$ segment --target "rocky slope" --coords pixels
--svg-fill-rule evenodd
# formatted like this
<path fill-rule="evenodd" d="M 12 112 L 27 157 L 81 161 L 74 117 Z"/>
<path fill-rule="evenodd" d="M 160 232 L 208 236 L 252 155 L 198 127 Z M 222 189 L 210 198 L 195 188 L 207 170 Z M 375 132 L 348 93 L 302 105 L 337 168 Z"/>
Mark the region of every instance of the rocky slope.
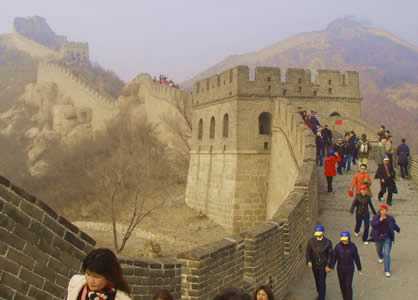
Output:
<path fill-rule="evenodd" d="M 364 97 L 363 110 L 365 119 L 375 124 L 386 124 L 398 136 L 404 136 L 418 149 L 418 141 L 416 134 L 418 127 L 418 48 L 411 44 L 386 31 L 368 26 L 349 18 L 334 20 L 325 30 L 300 34 L 289 38 L 255 52 L 231 56 L 194 77 L 191 81 L 186 82 L 182 85 L 189 89 L 195 80 L 201 79 L 238 65 L 261 66 L 274 66 L 283 68 L 296 67 L 318 69 L 350 69 L 359 71 L 361 75 L 362 91 Z"/>

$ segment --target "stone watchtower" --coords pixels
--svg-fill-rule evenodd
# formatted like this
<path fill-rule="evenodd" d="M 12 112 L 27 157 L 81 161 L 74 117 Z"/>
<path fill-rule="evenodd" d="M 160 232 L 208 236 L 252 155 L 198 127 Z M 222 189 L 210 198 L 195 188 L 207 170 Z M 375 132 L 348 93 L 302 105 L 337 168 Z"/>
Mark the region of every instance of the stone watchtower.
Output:
<path fill-rule="evenodd" d="M 236 232 L 265 220 L 266 216 L 266 209 L 265 200 L 267 189 L 271 143 L 273 93 L 280 81 L 280 70 L 275 68 L 257 68 L 254 81 L 249 80 L 249 68 L 240 66 L 194 84 L 193 91 L 193 129 L 192 146 L 186 198 L 186 203 L 191 207 L 197 209 L 228 230 Z"/>
<path fill-rule="evenodd" d="M 196 83 L 193 88 L 193 121 L 192 143 L 186 198 L 187 205 L 201 212 L 231 232 L 240 232 L 266 220 L 273 212 L 282 199 L 275 199 L 281 194 L 285 195 L 287 186 L 291 185 L 299 171 L 293 170 L 284 158 L 289 152 L 289 143 L 279 141 L 290 138 L 278 133 L 276 138 L 272 140 L 272 125 L 281 123 L 278 119 L 274 122 L 275 107 L 283 101 L 296 109 L 316 110 L 324 121 L 330 121 L 329 117 L 335 113 L 355 119 L 359 119 L 361 102 L 358 73 L 326 70 L 319 70 L 313 81 L 310 70 L 298 69 L 287 69 L 284 81 L 279 68 L 259 67 L 255 69 L 255 80 L 250 80 L 248 67 L 240 66 Z M 283 172 L 289 172 L 289 177 L 277 181 L 277 170 L 270 170 L 272 163 Z M 269 188 L 269 183 L 278 186 Z M 273 162 L 271 152 L 275 153 Z"/>

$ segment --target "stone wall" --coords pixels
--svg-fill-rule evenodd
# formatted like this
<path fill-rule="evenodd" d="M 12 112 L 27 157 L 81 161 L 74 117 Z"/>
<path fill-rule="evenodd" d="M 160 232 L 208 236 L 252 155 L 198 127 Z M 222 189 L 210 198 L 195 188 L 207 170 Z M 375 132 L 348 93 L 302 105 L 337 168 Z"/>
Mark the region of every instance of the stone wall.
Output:
<path fill-rule="evenodd" d="M 284 101 L 276 106 L 276 112 L 283 114 L 282 124 L 288 124 L 289 128 L 284 129 L 287 135 L 289 146 L 292 150 L 295 161 L 303 172 L 298 172 L 292 188 L 284 199 L 275 198 L 280 204 L 277 211 L 266 221 L 242 233 L 238 236 L 227 237 L 218 242 L 203 246 L 180 255 L 179 259 L 183 263 L 182 280 L 182 300 L 210 299 L 225 287 L 241 287 L 252 292 L 258 285 L 267 284 L 272 286 L 277 299 L 284 299 L 291 281 L 298 277 L 303 268 L 304 260 L 304 252 L 307 241 L 318 216 L 318 184 L 314 158 L 315 152 L 314 138 L 310 132 L 298 122 L 299 115 L 294 112 L 294 108 Z"/>
<path fill-rule="evenodd" d="M 15 32 L 5 35 L 7 43 L 11 46 L 15 47 L 15 48 L 28 54 L 34 58 L 38 59 L 55 58 L 59 58 L 59 53 L 53 50 L 34 41 L 29 39 L 21 34 Z"/>
<path fill-rule="evenodd" d="M 410 166 L 410 171 L 412 179 L 418 184 L 418 155 L 414 155 L 411 159 Z"/>
<path fill-rule="evenodd" d="M 0 176 L 0 300 L 15 300 L 19 299 L 36 300 L 53 300 L 64 299 L 68 282 L 72 275 L 80 272 L 82 260 L 88 252 L 92 250 L 96 242 L 90 237 L 64 218 L 60 216 L 44 203 L 8 181 L 8 180 Z M 132 289 L 132 299 L 137 300 L 150 300 L 157 289 L 164 288 L 169 289 L 176 298 L 180 298 L 181 288 L 181 264 L 175 259 L 150 260 L 141 258 L 136 260 L 121 259 L 120 261 L 125 275 Z"/>
<path fill-rule="evenodd" d="M 70 97 L 75 107 L 83 107 L 90 108 L 92 112 L 92 120 L 91 122 L 93 129 L 98 129 L 103 128 L 108 120 L 114 117 L 118 110 L 117 101 L 102 95 L 90 87 L 84 82 L 71 73 L 69 70 L 61 66 L 51 63 L 40 62 L 38 68 L 37 82 L 52 82 L 56 83 L 61 93 L 65 96 Z"/>
<path fill-rule="evenodd" d="M 14 185 L 4 178 L 0 178 L 0 295 L 0 299 L 10 300 L 15 299 L 37 299 L 41 300 L 64 299 L 69 278 L 80 270 L 81 260 L 95 245 L 95 241 L 64 218 L 58 215 L 50 208 L 42 202 Z"/>

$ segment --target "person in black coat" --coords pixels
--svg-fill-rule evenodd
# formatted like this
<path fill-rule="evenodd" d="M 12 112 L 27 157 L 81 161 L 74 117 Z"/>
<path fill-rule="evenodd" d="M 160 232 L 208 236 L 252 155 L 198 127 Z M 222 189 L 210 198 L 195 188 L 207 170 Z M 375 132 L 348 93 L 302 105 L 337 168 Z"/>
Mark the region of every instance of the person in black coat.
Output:
<path fill-rule="evenodd" d="M 345 143 L 343 139 L 339 138 L 336 142 L 334 146 L 335 153 L 336 151 L 341 158 L 342 158 L 338 164 L 337 170 L 338 174 L 342 175 L 343 174 L 342 171 L 345 165 L 346 152 L 346 148 Z"/>
<path fill-rule="evenodd" d="M 319 300 L 325 300 L 326 290 L 326 275 L 332 270 L 333 256 L 333 251 L 332 242 L 323 235 L 325 230 L 323 225 L 316 225 L 314 231 L 314 237 L 309 240 L 307 245 L 306 254 L 306 259 L 308 266 L 312 268 Z"/>
<path fill-rule="evenodd" d="M 392 203 L 393 194 L 398 192 L 396 185 L 395 178 L 395 172 L 393 167 L 390 163 L 390 159 L 387 157 L 385 157 L 383 163 L 384 161 L 383 165 L 379 165 L 377 170 L 376 173 L 375 178 L 380 180 L 381 188 L 378 195 L 379 201 L 383 201 L 383 197 L 386 192 L 388 193 L 386 203 L 391 207 Z"/>
<path fill-rule="evenodd" d="M 354 231 L 356 236 L 359 234 L 362 223 L 364 223 L 364 230 L 362 238 L 364 244 L 368 244 L 369 231 L 370 221 L 370 217 L 369 206 L 375 216 L 376 212 L 372 202 L 371 197 L 368 192 L 370 188 L 366 185 L 360 186 L 360 194 L 356 195 L 353 201 L 352 205 L 350 209 L 352 215 L 356 209 L 356 216 L 355 227 Z"/>
<path fill-rule="evenodd" d="M 340 243 L 337 244 L 335 248 L 334 253 L 333 268 L 337 263 L 337 271 L 341 292 L 344 300 L 353 300 L 353 294 L 352 283 L 355 269 L 354 264 L 361 275 L 362 268 L 360 259 L 357 248 L 355 244 L 351 242 L 350 237 L 350 233 L 346 231 L 340 233 Z"/>
<path fill-rule="evenodd" d="M 324 141 L 325 151 L 325 155 L 328 155 L 328 153 L 331 147 L 332 147 L 333 141 L 333 136 L 332 132 L 328 127 L 328 125 L 324 125 L 324 127 L 321 131 L 322 136 Z"/>
<path fill-rule="evenodd" d="M 408 167 L 410 156 L 410 151 L 409 147 L 406 143 L 406 139 L 402 139 L 402 144 L 399 145 L 397 149 L 398 165 L 399 163 L 401 176 L 403 178 L 408 178 L 409 176 L 408 171 Z"/>

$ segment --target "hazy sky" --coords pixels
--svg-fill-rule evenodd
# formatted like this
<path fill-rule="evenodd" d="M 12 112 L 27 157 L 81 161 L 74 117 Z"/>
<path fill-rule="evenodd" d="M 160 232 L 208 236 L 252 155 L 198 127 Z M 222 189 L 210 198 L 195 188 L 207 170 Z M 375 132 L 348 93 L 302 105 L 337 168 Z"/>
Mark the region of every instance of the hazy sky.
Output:
<path fill-rule="evenodd" d="M 373 25 L 382 27 L 418 46 L 418 0 L 293 0 L 289 1 L 271 0 L 124 0 L 115 1 L 103 0 L 0 0 L 0 32 L 10 32 L 14 17 L 38 15 L 45 17 L 50 25 L 56 33 L 68 36 L 72 40 L 89 41 L 92 59 L 105 67 L 116 71 L 123 79 L 127 80 L 142 72 L 147 72 L 153 75 L 164 73 L 179 81 L 183 80 L 222 60 L 226 56 L 255 50 L 267 46 L 296 33 L 323 29 L 331 21 L 342 16 L 353 15 L 369 20 Z"/>

